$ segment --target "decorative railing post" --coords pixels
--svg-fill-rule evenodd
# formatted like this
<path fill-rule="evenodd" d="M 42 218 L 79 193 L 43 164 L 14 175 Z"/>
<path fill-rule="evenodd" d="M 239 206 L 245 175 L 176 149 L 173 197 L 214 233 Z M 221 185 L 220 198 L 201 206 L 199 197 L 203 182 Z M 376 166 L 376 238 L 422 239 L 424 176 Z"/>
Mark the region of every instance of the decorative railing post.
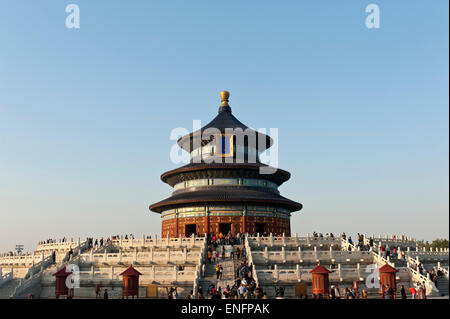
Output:
<path fill-rule="evenodd" d="M 267 260 L 265 261 L 266 263 L 269 259 L 269 255 L 268 248 L 266 245 L 264 248 L 264 258 Z"/>
<path fill-rule="evenodd" d="M 279 276 L 278 265 L 276 264 L 275 263 L 274 268 L 273 274 L 275 281 L 278 281 L 279 280 Z"/>
<path fill-rule="evenodd" d="M 258 281 L 257 271 L 255 265 L 256 264 L 252 264 L 252 276 L 258 286 L 259 284 L 259 279 Z"/>
<path fill-rule="evenodd" d="M 178 271 L 176 266 L 173 267 L 175 282 L 179 281 L 178 280 Z"/>
<path fill-rule="evenodd" d="M 271 246 L 272 248 L 274 241 L 273 236 L 271 232 L 269 238 L 270 247 Z"/>
<path fill-rule="evenodd" d="M 301 280 L 301 277 L 299 264 L 297 264 L 296 267 L 296 273 L 297 279 L 300 283 Z"/>
<path fill-rule="evenodd" d="M 357 275 L 358 281 L 362 279 L 361 277 L 360 268 L 360 263 L 357 263 Z"/>
<path fill-rule="evenodd" d="M 298 257 L 299 262 L 302 261 L 302 250 L 300 245 L 298 248 L 298 253 L 297 251 Z"/>
<path fill-rule="evenodd" d="M 281 255 L 282 259 L 282 263 L 286 263 L 286 253 L 285 248 L 286 247 L 282 246 Z"/>
<path fill-rule="evenodd" d="M 332 259 L 333 259 L 333 250 L 332 245 L 330 245 L 329 254 L 329 258 Z"/>

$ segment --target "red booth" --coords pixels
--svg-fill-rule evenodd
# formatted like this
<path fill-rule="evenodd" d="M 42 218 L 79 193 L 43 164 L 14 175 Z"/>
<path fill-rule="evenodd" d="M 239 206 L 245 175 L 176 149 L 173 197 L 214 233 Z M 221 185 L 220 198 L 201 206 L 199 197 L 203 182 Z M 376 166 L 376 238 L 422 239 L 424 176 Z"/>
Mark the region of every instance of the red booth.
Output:
<path fill-rule="evenodd" d="M 396 297 L 396 292 L 397 288 L 396 281 L 396 273 L 399 271 L 388 264 L 386 264 L 380 268 L 379 269 L 380 281 L 380 285 L 379 292 L 384 300 L 385 296 L 384 291 L 385 285 L 389 285 L 393 290 L 394 291 L 393 296 L 394 300 Z"/>
<path fill-rule="evenodd" d="M 142 275 L 141 273 L 131 266 L 119 275 L 123 276 L 122 290 L 122 298 L 125 297 L 128 299 L 128 296 L 130 296 L 138 298 L 139 292 L 139 276 Z"/>
<path fill-rule="evenodd" d="M 67 287 L 66 282 L 67 277 L 73 273 L 71 272 L 66 272 L 66 268 L 64 265 L 64 267 L 54 274 L 52 274 L 56 277 L 55 290 L 55 295 L 57 300 L 62 295 L 66 295 L 68 299 L 73 295 L 72 290 Z"/>
<path fill-rule="evenodd" d="M 322 295 L 324 299 L 329 297 L 329 275 L 330 271 L 321 265 L 320 264 L 317 266 L 312 270 L 310 272 L 312 275 L 312 282 L 313 294 L 318 295 Z"/>

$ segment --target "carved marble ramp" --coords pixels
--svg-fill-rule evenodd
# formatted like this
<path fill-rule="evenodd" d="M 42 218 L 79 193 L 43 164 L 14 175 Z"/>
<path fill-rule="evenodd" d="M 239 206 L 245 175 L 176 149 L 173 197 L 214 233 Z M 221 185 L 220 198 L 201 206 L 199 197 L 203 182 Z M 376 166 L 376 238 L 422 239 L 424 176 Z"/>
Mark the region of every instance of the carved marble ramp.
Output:
<path fill-rule="evenodd" d="M 8 299 L 13 295 L 14 291 L 19 284 L 20 279 L 16 278 L 14 278 L 10 280 L 10 281 L 0 288 L 0 299 Z"/>
<path fill-rule="evenodd" d="M 227 285 L 231 287 L 235 281 L 235 263 L 238 261 L 230 259 L 230 250 L 231 246 L 226 246 L 226 257 L 224 261 L 220 256 L 218 262 L 209 264 L 210 263 L 206 262 L 205 277 L 202 277 L 198 284 L 202 286 L 204 299 L 207 297 L 207 292 L 208 288 L 211 284 L 215 285 L 216 289 L 221 286 L 223 292 Z M 221 279 L 217 279 L 215 267 L 219 264 L 221 264 L 223 268 L 223 273 Z"/>

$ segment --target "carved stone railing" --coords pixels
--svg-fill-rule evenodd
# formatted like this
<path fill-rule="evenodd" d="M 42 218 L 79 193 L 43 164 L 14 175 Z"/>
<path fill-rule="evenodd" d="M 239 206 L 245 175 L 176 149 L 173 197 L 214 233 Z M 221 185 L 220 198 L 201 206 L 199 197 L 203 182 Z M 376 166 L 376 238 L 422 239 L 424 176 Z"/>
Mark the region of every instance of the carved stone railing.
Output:
<path fill-rule="evenodd" d="M 0 267 L 0 288 L 5 285 L 10 281 L 13 279 L 13 271 L 12 269 L 9 273 L 5 274 L 2 273 L 2 269 Z"/>
<path fill-rule="evenodd" d="M 198 260 L 198 264 L 196 267 L 195 277 L 193 283 L 193 299 L 197 299 L 198 288 L 200 279 L 201 277 L 201 269 L 203 265 L 206 261 L 208 247 L 207 242 L 208 241 L 204 240 L 200 255 Z"/>
<path fill-rule="evenodd" d="M 442 267 L 440 262 L 438 262 L 436 267 L 435 270 L 437 271 L 441 271 L 446 278 L 449 279 L 449 269 L 448 265 L 447 267 Z"/>
<path fill-rule="evenodd" d="M 151 283 L 155 281 L 175 284 L 183 282 L 194 282 L 197 270 L 180 270 L 175 266 L 170 270 L 160 270 L 154 266 L 142 268 L 136 266 L 135 268 L 142 274 L 140 277 L 140 283 L 145 284 Z M 92 270 L 79 271 L 80 279 L 81 281 L 88 280 L 96 280 L 119 281 L 122 279 L 120 275 L 121 272 L 125 271 L 126 267 L 97 268 L 92 267 Z M 49 276 L 45 280 L 51 280 Z"/>
<path fill-rule="evenodd" d="M 150 252 L 138 252 L 137 249 L 133 252 L 124 252 L 120 251 L 116 253 L 92 253 L 86 253 L 80 255 L 78 261 L 82 263 L 126 263 L 130 264 L 135 263 L 147 264 L 158 263 L 166 263 L 173 262 L 178 263 L 193 262 L 197 262 L 202 255 L 202 250 L 188 252 L 186 248 L 181 251 L 171 251 L 169 247 L 166 251 L 153 251 L 151 248 Z"/>
<path fill-rule="evenodd" d="M 390 264 L 389 265 L 395 268 L 395 264 L 390 257 L 384 258 L 382 255 L 375 251 L 371 251 L 372 256 L 373 254 L 374 261 L 380 268 L 386 264 Z"/>
<path fill-rule="evenodd" d="M 420 273 L 418 267 L 420 263 L 419 257 L 417 255 L 416 258 L 411 258 L 409 255 L 407 258 L 407 268 L 409 271 L 411 275 L 412 280 L 417 283 L 417 282 L 425 285 L 427 295 L 430 295 L 434 293 L 439 293 L 439 291 L 434 283 L 431 279 L 430 275 L 427 272 L 425 275 Z"/>
<path fill-rule="evenodd" d="M 257 273 L 255 265 L 255 262 L 253 258 L 253 254 L 249 241 L 249 237 L 247 236 L 245 236 L 244 243 L 244 247 L 246 255 L 248 261 L 252 266 L 251 272 L 252 274 L 253 280 L 255 281 L 256 285 L 259 285 L 258 273 Z"/>
<path fill-rule="evenodd" d="M 260 264 L 264 264 L 269 262 L 282 264 L 291 263 L 315 263 L 320 262 L 324 263 L 339 262 L 343 263 L 348 262 L 353 262 L 357 263 L 361 262 L 366 263 L 373 261 L 373 257 L 369 251 L 349 251 L 333 250 L 323 251 L 315 249 L 316 247 L 312 250 L 303 250 L 299 247 L 296 251 L 287 251 L 283 248 L 279 251 L 270 251 L 265 247 L 264 251 L 251 251 L 253 263 Z"/>
<path fill-rule="evenodd" d="M 24 298 L 31 292 L 38 292 L 40 289 L 41 280 L 43 272 L 43 269 L 36 273 L 37 274 L 33 274 L 27 279 L 21 279 L 18 286 L 15 289 L 13 294 L 13 298 Z"/>
<path fill-rule="evenodd" d="M 341 250 L 346 251 L 356 251 L 360 250 L 360 248 L 356 246 L 353 242 L 351 244 L 348 240 L 348 238 L 341 238 Z"/>
<path fill-rule="evenodd" d="M 409 256 L 414 258 L 418 257 L 421 259 L 434 260 L 436 261 L 449 260 L 449 252 L 444 250 L 440 251 L 428 251 L 421 250 L 417 251 L 409 251 L 408 254 Z"/>
<path fill-rule="evenodd" d="M 312 276 L 309 272 L 314 268 L 300 268 L 298 264 L 295 269 L 281 269 L 275 264 L 274 269 L 268 270 L 255 270 L 259 280 L 258 284 L 263 284 L 279 283 L 312 282 Z M 339 264 L 337 269 L 334 269 L 329 275 L 330 281 L 335 282 L 341 282 L 345 281 L 347 282 L 356 281 L 360 281 L 364 279 L 361 274 L 361 270 L 358 263 L 357 267 L 343 267 Z"/>
<path fill-rule="evenodd" d="M 79 246 L 83 246 L 87 242 L 85 241 L 81 241 L 79 238 L 78 241 L 74 241 L 72 238 L 71 241 L 52 243 L 38 244 L 36 248 L 36 252 L 47 251 L 51 253 L 51 251 L 69 251 L 72 247 L 72 249 Z"/>
<path fill-rule="evenodd" d="M 41 280 L 43 275 L 46 268 L 53 264 L 53 259 L 51 255 L 50 255 L 40 261 L 39 263 L 35 264 L 29 268 L 27 273 L 24 278 L 20 280 L 19 285 L 15 289 L 13 295 L 14 298 L 24 298 L 28 293 L 33 292 L 37 292 L 40 290 Z M 60 269 L 70 262 L 75 262 L 75 258 L 84 250 L 87 248 L 87 243 L 78 241 L 75 250 L 72 246 L 73 252 L 70 261 L 68 253 L 61 262 L 61 263 L 57 269 Z M 76 242 L 71 242 L 72 245 Z M 43 257 L 43 251 L 42 254 Z"/>
<path fill-rule="evenodd" d="M 42 261 L 44 258 L 49 256 L 49 254 L 44 254 L 43 252 L 41 253 L 36 253 L 28 255 L 10 256 L 8 256 L 0 257 L 0 265 L 6 266 L 23 266 L 28 267 L 38 263 Z"/>
<path fill-rule="evenodd" d="M 18 285 L 15 289 L 13 293 L 13 298 L 24 298 L 29 292 L 39 288 L 42 275 L 45 269 L 52 264 L 53 260 L 51 255 L 45 258 L 45 259 L 29 268 L 27 274 L 20 281 Z"/>
<path fill-rule="evenodd" d="M 112 243 L 116 246 L 124 248 L 145 247 L 202 247 L 205 241 L 205 237 L 198 237 L 194 235 L 190 237 L 183 237 L 171 238 L 168 236 L 165 238 L 159 238 L 155 235 L 152 239 L 144 237 L 138 239 L 136 238 L 123 239 L 122 237 L 119 239 L 113 239 Z"/>
<path fill-rule="evenodd" d="M 340 239 L 336 237 L 333 238 L 329 237 L 310 237 L 308 233 L 306 237 L 298 237 L 296 233 L 294 237 L 287 237 L 283 235 L 275 237 L 271 234 L 267 237 L 262 237 L 258 235 L 255 237 L 248 237 L 248 243 L 250 247 L 262 247 L 267 246 L 271 247 L 292 246 L 312 246 L 335 245 L 340 245 Z"/>

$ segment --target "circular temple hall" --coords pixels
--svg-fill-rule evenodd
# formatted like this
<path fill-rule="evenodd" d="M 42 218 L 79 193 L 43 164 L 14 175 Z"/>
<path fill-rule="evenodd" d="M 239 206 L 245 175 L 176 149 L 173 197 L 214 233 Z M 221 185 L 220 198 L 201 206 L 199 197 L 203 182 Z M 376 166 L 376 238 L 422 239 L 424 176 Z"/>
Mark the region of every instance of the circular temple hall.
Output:
<path fill-rule="evenodd" d="M 190 163 L 184 166 L 164 173 L 161 177 L 162 181 L 173 187 L 173 194 L 168 198 L 150 205 L 150 211 L 161 214 L 162 222 L 162 237 L 187 237 L 193 234 L 202 235 L 206 233 L 222 234 L 251 233 L 276 233 L 290 236 L 290 221 L 291 213 L 301 210 L 302 204 L 288 199 L 280 195 L 278 188 L 290 178 L 290 173 L 284 170 L 274 168 L 260 162 L 260 154 L 272 146 L 273 141 L 271 137 L 251 129 L 239 121 L 232 113 L 229 103 L 229 92 L 221 91 L 221 102 L 217 116 L 208 124 L 199 130 L 182 137 L 177 142 L 182 149 L 190 153 Z"/>

